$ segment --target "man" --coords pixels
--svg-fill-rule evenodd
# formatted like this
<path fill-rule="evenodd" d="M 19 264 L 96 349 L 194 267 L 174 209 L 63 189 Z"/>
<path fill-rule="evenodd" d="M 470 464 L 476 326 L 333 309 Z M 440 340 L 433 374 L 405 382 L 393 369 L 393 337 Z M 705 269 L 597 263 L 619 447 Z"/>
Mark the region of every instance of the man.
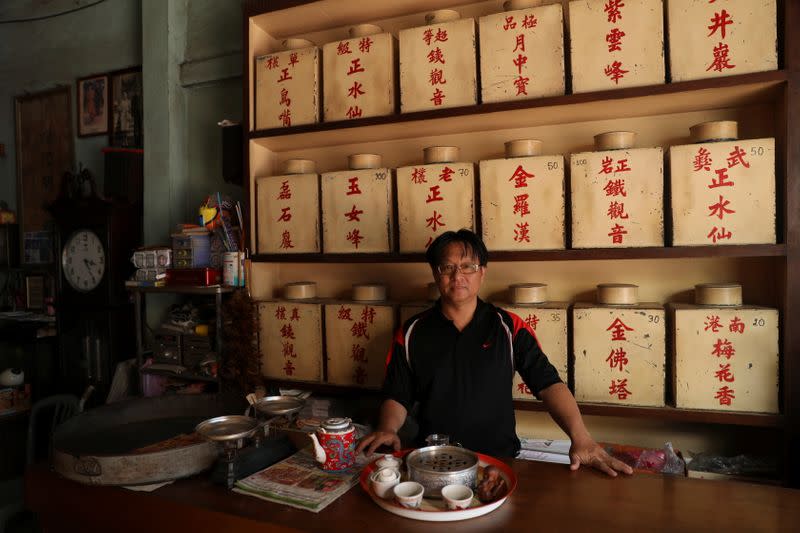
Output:
<path fill-rule="evenodd" d="M 570 450 L 571 470 L 577 470 L 581 464 L 591 466 L 613 477 L 619 472 L 631 474 L 632 468 L 611 457 L 592 439 L 585 426 L 574 398 L 544 354 L 532 330 L 517 316 L 480 300 L 477 296 L 487 270 L 488 252 L 479 237 L 471 231 L 445 232 L 431 243 L 425 255 L 442 296 L 434 307 L 411 318 L 398 330 L 389 353 L 383 390 L 386 398 L 381 407 L 378 429 L 359 443 L 356 453 L 364 450 L 371 455 L 380 444 L 400 449 L 399 431 L 413 405 L 418 402 L 419 440 L 432 433 L 445 434 L 469 449 L 494 456 L 516 456 L 521 445 L 516 434 L 512 394 L 513 372 L 519 372 L 526 384 L 542 401 L 553 419 L 568 435 L 572 442 Z"/>

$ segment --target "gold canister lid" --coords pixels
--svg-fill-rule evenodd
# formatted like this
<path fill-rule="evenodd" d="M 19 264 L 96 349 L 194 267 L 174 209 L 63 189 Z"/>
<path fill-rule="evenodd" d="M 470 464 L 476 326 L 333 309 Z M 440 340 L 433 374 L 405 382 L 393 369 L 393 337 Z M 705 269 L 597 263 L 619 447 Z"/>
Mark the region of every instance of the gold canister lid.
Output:
<path fill-rule="evenodd" d="M 612 132 L 606 132 L 594 136 L 594 146 L 597 151 L 627 149 L 633 148 L 635 146 L 636 136 L 636 132 L 624 131 L 614 131 Z"/>
<path fill-rule="evenodd" d="M 531 8 L 540 6 L 542 4 L 542 0 L 508 0 L 503 3 L 503 7 L 504 11 L 512 11 Z"/>
<path fill-rule="evenodd" d="M 541 155 L 543 143 L 539 140 L 527 139 L 523 139 L 519 140 L 513 140 L 505 143 L 505 154 L 506 158 L 537 156 Z"/>
<path fill-rule="evenodd" d="M 742 296 L 742 288 L 741 284 L 733 283 L 709 283 L 705 284 L 699 284 L 695 285 L 695 302 L 697 305 L 718 306 L 741 306 L 743 301 Z"/>
<path fill-rule="evenodd" d="M 284 298 L 288 300 L 297 300 L 312 299 L 316 297 L 316 282 L 302 281 L 300 282 L 295 282 L 289 283 L 284 286 Z"/>
<path fill-rule="evenodd" d="M 460 156 L 460 148 L 453 146 L 433 146 L 424 148 L 424 164 L 448 163 L 457 161 Z"/>
<path fill-rule="evenodd" d="M 383 32 L 383 30 L 380 26 L 372 24 L 358 24 L 350 27 L 348 33 L 351 38 L 361 37 L 378 34 Z"/>
<path fill-rule="evenodd" d="M 728 141 L 738 139 L 738 123 L 735 121 L 712 121 L 698 124 L 690 127 L 690 135 L 692 143 L 713 142 Z"/>
<path fill-rule="evenodd" d="M 433 282 L 429 282 L 427 286 L 427 301 L 437 301 L 440 297 L 440 292 L 437 283 Z"/>
<path fill-rule="evenodd" d="M 633 284 L 611 283 L 606 284 L 597 284 L 597 302 L 606 305 L 634 305 L 638 303 L 638 286 Z"/>
<path fill-rule="evenodd" d="M 281 46 L 284 51 L 293 50 L 315 46 L 315 43 L 307 39 L 297 38 L 289 38 L 282 41 Z"/>
<path fill-rule="evenodd" d="M 547 300 L 547 285 L 539 283 L 526 283 L 524 284 L 515 284 L 509 286 L 510 296 L 511 302 L 515 304 L 532 304 L 545 303 Z"/>
<path fill-rule="evenodd" d="M 311 174 L 316 173 L 316 166 L 314 160 L 302 159 L 288 159 L 283 164 L 282 168 L 283 173 L 288 175 L 299 174 Z"/>
<path fill-rule="evenodd" d="M 371 169 L 378 168 L 382 165 L 382 156 L 377 154 L 352 154 L 348 156 L 348 165 L 351 170 Z"/>
<path fill-rule="evenodd" d="M 386 285 L 373 283 L 367 283 L 363 284 L 354 284 L 352 287 L 352 301 L 383 301 L 387 299 L 387 289 Z"/>
<path fill-rule="evenodd" d="M 425 20 L 426 24 L 435 24 L 448 22 L 461 19 L 460 13 L 458 11 L 449 9 L 441 9 L 429 13 L 425 15 Z"/>

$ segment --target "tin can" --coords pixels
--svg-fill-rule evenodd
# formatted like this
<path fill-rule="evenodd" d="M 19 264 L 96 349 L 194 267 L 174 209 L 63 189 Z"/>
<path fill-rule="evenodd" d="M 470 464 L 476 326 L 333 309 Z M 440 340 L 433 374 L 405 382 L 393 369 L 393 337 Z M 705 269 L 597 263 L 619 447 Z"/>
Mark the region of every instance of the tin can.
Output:
<path fill-rule="evenodd" d="M 223 284 L 227 286 L 240 286 L 240 278 L 243 282 L 242 275 L 242 270 L 241 266 L 243 261 L 243 254 L 240 252 L 226 252 L 223 256 Z"/>

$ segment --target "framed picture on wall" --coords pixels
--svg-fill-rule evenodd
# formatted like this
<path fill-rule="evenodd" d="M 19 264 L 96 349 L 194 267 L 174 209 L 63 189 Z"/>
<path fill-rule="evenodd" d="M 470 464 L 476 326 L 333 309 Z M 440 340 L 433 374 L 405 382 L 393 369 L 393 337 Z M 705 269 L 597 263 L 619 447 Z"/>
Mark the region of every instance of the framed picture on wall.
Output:
<path fill-rule="evenodd" d="M 129 69 L 110 73 L 111 101 L 111 121 L 109 137 L 109 143 L 111 147 L 143 148 L 143 143 L 142 129 L 143 125 L 143 96 L 141 67 Z"/>
<path fill-rule="evenodd" d="M 106 134 L 109 126 L 108 105 L 108 76 L 104 74 L 77 79 L 77 94 L 78 136 L 83 137 Z"/>

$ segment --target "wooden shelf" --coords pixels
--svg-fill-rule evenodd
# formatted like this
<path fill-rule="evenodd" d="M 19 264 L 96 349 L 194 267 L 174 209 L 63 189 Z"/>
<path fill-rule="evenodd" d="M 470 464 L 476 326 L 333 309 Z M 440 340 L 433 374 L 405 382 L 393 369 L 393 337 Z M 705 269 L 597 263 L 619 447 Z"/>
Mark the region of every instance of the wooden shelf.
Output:
<path fill-rule="evenodd" d="M 146 367 L 140 369 L 140 373 L 164 376 L 190 381 L 199 381 L 215 383 L 219 382 L 218 378 L 209 376 L 193 374 L 189 372 L 177 373 L 171 371 L 158 369 L 151 369 Z"/>
<path fill-rule="evenodd" d="M 357 396 L 366 395 L 375 396 L 379 395 L 381 391 L 376 389 L 361 388 L 357 387 L 315 382 L 286 380 L 281 380 L 264 377 L 264 382 L 268 385 L 274 386 L 285 389 L 297 389 L 306 390 L 323 395 L 328 394 L 343 396 Z"/>
<path fill-rule="evenodd" d="M 630 418 L 644 418 L 682 422 L 776 428 L 784 428 L 784 419 L 783 415 L 737 412 L 726 412 L 703 410 L 691 410 L 668 407 L 659 408 L 651 407 L 620 406 L 614 405 L 587 403 L 579 403 L 580 412 L 584 415 L 607 416 Z M 537 401 L 515 400 L 514 405 L 516 410 L 537 411 L 546 411 L 543 403 Z"/>
<path fill-rule="evenodd" d="M 780 70 L 726 77 L 567 95 L 528 100 L 485 104 L 368 118 L 253 131 L 249 135 L 250 139 L 267 148 L 278 152 L 340 145 L 417 138 L 422 131 L 427 136 L 484 131 L 601 120 L 641 117 L 739 107 L 777 101 L 789 76 L 784 70 Z"/>
<path fill-rule="evenodd" d="M 526 261 L 610 260 L 627 259 L 656 259 L 714 257 L 781 257 L 786 255 L 786 248 L 784 244 L 759 244 L 751 245 L 672 247 L 623 248 L 611 249 L 579 249 L 503 252 L 491 252 L 489 262 Z M 252 262 L 304 263 L 426 263 L 424 253 L 411 253 L 407 254 L 395 253 L 370 253 L 368 254 L 254 254 L 251 258 Z"/>
<path fill-rule="evenodd" d="M 209 286 L 192 286 L 168 285 L 166 286 L 143 286 L 137 287 L 131 286 L 125 288 L 131 292 L 154 293 L 175 293 L 186 294 L 209 295 L 229 293 L 233 292 L 237 288 L 219 285 Z"/>

